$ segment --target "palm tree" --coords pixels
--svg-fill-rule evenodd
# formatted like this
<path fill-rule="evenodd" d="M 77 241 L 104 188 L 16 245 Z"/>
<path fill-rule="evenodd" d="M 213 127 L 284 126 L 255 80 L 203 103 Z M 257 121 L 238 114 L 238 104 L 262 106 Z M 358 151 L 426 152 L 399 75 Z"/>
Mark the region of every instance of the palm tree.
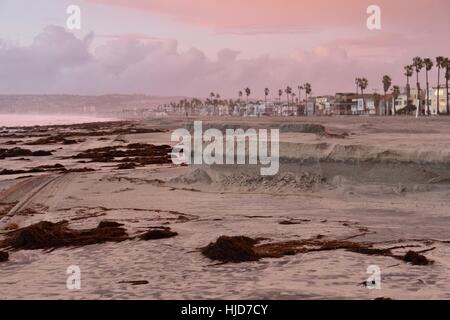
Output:
<path fill-rule="evenodd" d="M 427 94 L 426 92 L 427 106 L 427 114 L 430 115 L 431 115 L 429 91 L 429 80 L 428 75 L 429 71 L 433 68 L 434 63 L 433 62 L 430 58 L 425 58 L 423 61 L 425 67 L 426 75 L 426 86 Z"/>
<path fill-rule="evenodd" d="M 448 58 L 444 58 L 445 75 L 446 83 L 446 113 L 449 114 L 450 114 L 450 108 L 449 93 L 449 89 L 450 71 L 450 59 Z"/>
<path fill-rule="evenodd" d="M 298 88 L 299 95 L 298 96 L 299 106 L 300 104 L 299 108 L 298 115 L 300 115 L 301 105 L 301 91 L 304 90 L 304 86 L 303 85 L 299 85 Z"/>
<path fill-rule="evenodd" d="M 265 107 L 267 113 L 267 98 L 270 92 L 271 91 L 267 88 L 264 89 L 265 99 Z M 259 114 L 258 115 L 259 117 Z"/>
<path fill-rule="evenodd" d="M 248 100 L 251 93 L 251 89 L 247 87 L 246 89 L 245 87 L 245 91 L 247 100 L 247 104 L 248 104 Z"/>
<path fill-rule="evenodd" d="M 416 74 L 416 78 L 417 82 L 416 81 L 417 90 L 417 94 L 418 104 L 416 112 L 416 117 L 419 115 L 422 110 L 421 109 L 421 98 L 420 89 L 419 74 L 424 65 L 423 59 L 419 57 L 415 57 L 413 60 L 413 66 L 415 70 Z"/>
<path fill-rule="evenodd" d="M 285 90 L 285 91 L 287 98 L 287 103 L 288 117 L 290 114 L 290 103 L 289 96 L 292 92 L 292 88 L 288 86 L 287 86 Z"/>
<path fill-rule="evenodd" d="M 238 104 L 237 111 L 240 116 L 241 103 L 241 100 L 243 96 L 243 92 L 241 91 L 239 91 L 238 94 Z"/>
<path fill-rule="evenodd" d="M 400 95 L 400 87 L 395 85 L 394 85 L 392 89 L 393 99 L 394 100 L 393 103 L 393 107 L 394 115 L 396 115 L 396 109 L 395 102 Z"/>
<path fill-rule="evenodd" d="M 356 99 L 359 99 L 359 91 L 361 80 L 361 78 L 355 78 L 356 92 Z"/>
<path fill-rule="evenodd" d="M 306 108 L 307 110 L 308 94 L 309 96 L 312 92 L 312 87 L 310 83 L 306 83 L 304 84 L 305 94 L 306 104 Z M 314 116 L 315 114 L 315 107 L 314 105 L 313 114 Z"/>
<path fill-rule="evenodd" d="M 296 104 L 295 99 L 296 95 L 295 92 L 293 92 L 291 93 L 292 109 L 292 114 L 295 115 L 295 110 Z"/>
<path fill-rule="evenodd" d="M 248 114 L 247 107 L 248 109 L 249 97 L 251 93 L 251 89 L 248 87 L 244 89 L 246 96 L 246 104 L 248 105 L 246 105 L 244 113 L 247 114 Z"/>
<path fill-rule="evenodd" d="M 215 108 L 216 110 L 215 104 L 215 100 L 216 102 L 215 97 L 215 93 L 213 92 L 210 93 L 211 100 L 210 100 L 213 105 L 213 116 L 215 113 Z"/>
<path fill-rule="evenodd" d="M 283 94 L 283 90 L 281 89 L 278 90 L 279 102 L 279 109 L 280 107 L 279 111 L 282 112 L 281 102 L 281 98 Z"/>
<path fill-rule="evenodd" d="M 390 115 L 390 110 L 388 110 L 387 99 L 387 93 L 390 88 L 392 84 L 392 82 L 391 78 L 387 75 L 386 74 L 383 78 L 382 82 L 383 82 L 384 97 L 385 105 L 385 115 Z"/>
<path fill-rule="evenodd" d="M 438 77 L 437 96 L 437 114 L 440 114 L 440 80 L 441 68 L 445 68 L 444 62 L 445 64 L 445 58 L 441 56 L 437 56 L 439 57 L 436 57 L 436 66 L 438 69 Z"/>
<path fill-rule="evenodd" d="M 217 105 L 222 105 L 222 102 L 220 100 L 221 97 L 219 93 L 216 93 L 215 106 L 215 108 L 218 109 L 217 107 L 219 106 Z M 217 110 L 218 115 L 219 114 L 219 110 Z"/>
<path fill-rule="evenodd" d="M 363 102 L 363 111 L 364 115 L 366 113 L 365 102 L 364 94 L 364 90 L 367 89 L 368 85 L 368 80 L 365 78 L 359 78 L 356 80 L 361 91 L 362 98 Z"/>
<path fill-rule="evenodd" d="M 404 67 L 405 72 L 404 75 L 406 76 L 407 80 L 406 90 L 407 92 L 407 108 L 409 108 L 410 104 L 410 93 L 411 93 L 409 80 L 413 75 L 413 67 L 412 65 L 408 65 Z"/>

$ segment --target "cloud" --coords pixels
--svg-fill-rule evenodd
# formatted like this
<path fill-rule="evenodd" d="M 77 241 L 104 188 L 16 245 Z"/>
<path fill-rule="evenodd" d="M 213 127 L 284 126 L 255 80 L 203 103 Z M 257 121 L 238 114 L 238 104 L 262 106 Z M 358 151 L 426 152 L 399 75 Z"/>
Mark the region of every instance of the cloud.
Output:
<path fill-rule="evenodd" d="M 7 92 L 11 91 L 35 90 L 48 90 L 53 85 L 50 80 L 56 80 L 58 77 L 74 68 L 78 69 L 92 61 L 93 58 L 88 50 L 94 36 L 90 34 L 83 39 L 78 39 L 74 36 L 66 32 L 62 28 L 54 26 L 49 26 L 35 38 L 31 45 L 24 47 L 11 47 L 4 44 L 0 49 L 0 78 L 9 80 L 1 82 L 1 90 Z"/>
<path fill-rule="evenodd" d="M 381 77 L 387 73 L 400 85 L 404 82 L 402 74 L 403 65 L 412 57 L 410 52 L 398 52 L 398 57 L 391 61 L 382 57 L 377 59 L 367 59 L 365 50 L 390 50 L 391 43 L 382 39 L 342 39 L 323 44 L 310 50 L 296 50 L 288 57 L 280 58 L 262 54 L 258 57 L 249 59 L 240 58 L 240 52 L 225 48 L 219 52 L 215 58 L 208 58 L 200 49 L 192 48 L 181 52 L 176 40 L 147 38 L 140 35 L 118 35 L 107 39 L 94 48 L 91 34 L 83 38 L 78 38 L 61 27 L 49 26 L 36 36 L 32 44 L 28 46 L 8 46 L 0 41 L 0 77 L 9 81 L 0 81 L 0 93 L 40 94 L 61 93 L 85 94 L 128 93 L 139 93 L 170 96 L 179 95 L 205 97 L 211 91 L 220 93 L 224 97 L 236 97 L 238 91 L 247 86 L 251 87 L 255 96 L 262 97 L 265 86 L 271 88 L 273 93 L 287 85 L 294 87 L 307 81 L 312 83 L 314 94 L 320 94 L 353 90 L 354 77 L 363 75 L 369 79 L 371 87 L 381 88 Z"/>

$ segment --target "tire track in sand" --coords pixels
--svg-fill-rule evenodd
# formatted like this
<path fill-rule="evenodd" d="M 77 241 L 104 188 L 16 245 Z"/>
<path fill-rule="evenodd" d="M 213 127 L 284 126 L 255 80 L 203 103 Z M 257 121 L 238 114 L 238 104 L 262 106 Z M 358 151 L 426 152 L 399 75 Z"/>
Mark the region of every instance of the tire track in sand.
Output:
<path fill-rule="evenodd" d="M 18 211 L 25 209 L 38 197 L 46 193 L 52 195 L 63 190 L 65 185 L 70 182 L 72 173 L 63 173 L 56 175 L 52 175 L 36 176 L 14 185 L 6 190 L 3 190 L 0 194 L 0 199 L 8 199 L 12 201 L 11 199 L 20 199 L 18 203 L 5 215 L 0 220 L 0 225 L 6 225 L 14 216 Z M 47 197 L 44 202 L 39 204 L 56 206 L 58 202 L 62 200 L 62 198 L 54 197 Z M 125 139 L 127 136 L 119 134 L 108 144 L 111 145 L 119 139 Z"/>
<path fill-rule="evenodd" d="M 21 200 L 5 215 L 0 220 L 0 224 L 4 225 L 8 223 L 14 216 L 17 212 L 26 208 L 42 191 L 53 184 L 58 184 L 58 182 L 64 179 L 67 174 L 61 174 L 56 176 L 52 175 L 40 176 L 34 180 L 34 178 L 24 183 L 20 183 L 13 186 L 5 191 L 9 198 L 13 197 L 16 192 L 21 196 Z M 27 189 L 31 189 L 22 196 L 23 192 L 24 194 L 23 188 Z"/>

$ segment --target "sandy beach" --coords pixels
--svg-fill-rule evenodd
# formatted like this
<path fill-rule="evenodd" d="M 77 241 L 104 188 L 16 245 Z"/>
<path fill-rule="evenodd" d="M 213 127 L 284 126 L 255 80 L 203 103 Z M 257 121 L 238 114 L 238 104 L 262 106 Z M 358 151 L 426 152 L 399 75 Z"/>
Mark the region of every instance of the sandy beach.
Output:
<path fill-rule="evenodd" d="M 7 261 L 0 262 L 0 299 L 6 299 L 373 299 L 381 297 L 395 299 L 450 299 L 450 138 L 450 118 L 375 117 L 267 118 L 217 118 L 199 119 L 170 117 L 143 121 L 126 121 L 54 126 L 8 128 L 0 133 L 0 251 L 8 253 Z M 260 177 L 252 166 L 188 166 L 172 164 L 169 155 L 174 144 L 170 138 L 173 130 L 191 125 L 194 120 L 203 120 L 207 127 L 223 130 L 231 126 L 244 128 L 280 128 L 280 172 L 274 177 Z M 247 262 L 213 259 L 205 248 L 222 236 L 245 236 L 253 241 L 245 249 L 251 254 Z M 47 244 L 27 228 L 45 221 L 61 225 L 53 226 L 70 240 Z M 81 271 L 81 290 L 67 290 L 67 267 L 77 265 Z M 381 289 L 370 290 L 365 285 L 370 265 L 380 266 L 381 274 Z M 101 222 L 118 223 L 106 227 L 108 235 L 98 233 Z"/>

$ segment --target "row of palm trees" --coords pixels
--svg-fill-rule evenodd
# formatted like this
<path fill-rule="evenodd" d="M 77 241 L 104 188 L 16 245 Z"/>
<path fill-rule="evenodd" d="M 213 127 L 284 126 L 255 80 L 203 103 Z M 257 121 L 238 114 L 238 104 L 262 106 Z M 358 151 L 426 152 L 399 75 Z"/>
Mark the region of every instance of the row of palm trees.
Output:
<path fill-rule="evenodd" d="M 416 77 L 417 99 L 419 104 L 416 110 L 416 115 L 423 114 L 431 115 L 431 109 L 429 73 L 435 65 L 438 70 L 437 101 L 437 111 L 440 115 L 440 108 L 441 70 L 445 70 L 446 88 L 446 113 L 450 114 L 449 90 L 450 70 L 450 59 L 440 56 L 435 59 L 436 62 L 429 58 L 414 57 L 411 64 L 404 67 L 404 74 L 406 77 L 407 111 L 411 111 L 413 109 L 410 103 L 411 92 L 410 79 L 415 73 Z M 392 95 L 395 101 L 400 95 L 400 87 L 396 85 L 392 85 L 392 80 L 388 75 L 384 75 L 382 80 L 385 104 L 384 115 L 391 115 L 391 111 L 387 106 L 387 95 L 389 90 L 392 86 Z M 356 78 L 355 82 L 358 96 L 360 90 L 363 101 L 363 112 L 366 113 L 364 93 L 368 86 L 368 80 L 365 78 Z M 425 70 L 426 82 L 426 110 L 423 110 L 422 105 L 420 73 L 423 69 Z M 393 108 L 393 113 L 397 114 L 395 102 Z"/>
<path fill-rule="evenodd" d="M 284 90 L 280 89 L 278 91 L 278 101 L 281 105 L 281 98 L 285 92 L 286 97 L 288 112 L 289 114 L 293 114 L 295 112 L 291 112 L 291 106 L 293 107 L 301 102 L 301 94 L 303 90 L 305 93 L 305 101 L 307 101 L 308 97 L 312 92 L 312 85 L 309 83 L 305 83 L 304 85 L 300 85 L 296 88 L 298 88 L 298 99 L 296 94 L 290 86 L 287 86 Z M 270 93 L 270 89 L 266 87 L 264 90 L 264 102 L 267 107 L 267 99 Z M 244 90 L 247 100 L 247 104 L 251 93 L 251 89 L 247 87 Z M 239 97 L 238 101 L 240 101 L 243 96 L 243 91 L 238 91 L 238 97 Z M 258 114 L 259 116 L 259 111 Z"/>
<path fill-rule="evenodd" d="M 365 101 L 364 94 L 364 90 L 367 89 L 369 83 L 367 79 L 365 78 L 356 78 L 355 80 L 356 88 L 356 92 L 358 96 L 358 89 L 360 89 L 363 102 L 363 113 L 366 113 Z"/>
<path fill-rule="evenodd" d="M 434 59 L 417 57 L 413 58 L 412 63 L 404 67 L 404 74 L 406 78 L 406 88 L 407 102 L 406 111 L 412 112 L 413 108 L 410 101 L 411 93 L 410 79 L 415 75 L 416 77 L 417 97 L 419 104 L 416 110 L 416 115 L 423 114 L 431 115 L 430 97 L 429 95 L 430 91 L 429 72 L 436 66 L 438 73 L 437 98 L 437 113 L 441 114 L 440 105 L 441 73 L 443 69 L 446 82 L 446 113 L 450 114 L 449 88 L 450 72 L 450 58 L 439 56 Z M 252 92 L 250 88 L 248 87 L 237 93 L 239 97 L 237 101 L 231 100 L 221 100 L 221 95 L 218 93 L 211 92 L 208 99 L 204 103 L 200 100 L 195 98 L 190 101 L 185 99 L 176 104 L 170 104 L 171 110 L 185 110 L 187 115 L 189 110 L 196 110 L 207 105 L 212 105 L 214 109 L 212 113 L 216 114 L 216 109 L 218 105 L 227 105 L 234 108 L 241 106 L 241 100 L 245 93 L 247 105 Z M 297 86 L 298 92 L 298 96 L 290 86 L 278 90 L 278 104 L 281 105 L 283 95 L 286 94 L 287 108 L 289 115 L 294 115 L 293 109 L 295 106 L 299 107 L 302 101 L 301 96 L 304 91 L 305 97 L 304 101 L 307 101 L 312 92 L 312 87 L 310 83 Z M 382 79 L 383 89 L 384 93 L 385 107 L 383 111 L 385 115 L 397 114 L 395 103 L 392 111 L 387 107 L 388 93 L 390 89 L 395 102 L 400 95 L 400 87 L 396 85 L 392 86 L 392 79 L 386 74 Z M 365 78 L 356 78 L 355 81 L 357 95 L 361 94 L 363 102 L 363 112 L 367 113 L 364 93 L 368 87 L 369 81 Z M 426 110 L 422 106 L 420 75 L 421 70 L 425 70 L 426 86 Z M 267 107 L 267 100 L 270 93 L 270 88 L 264 88 L 264 98 L 265 104 Z M 258 109 L 256 114 L 260 115 Z M 316 113 L 314 108 L 313 115 Z M 307 115 L 307 108 L 305 108 L 306 113 Z"/>
<path fill-rule="evenodd" d="M 209 106 L 213 107 L 212 113 L 217 115 L 217 109 L 219 105 L 225 105 L 230 107 L 233 111 L 238 108 L 242 107 L 242 99 L 245 93 L 246 99 L 246 103 L 249 104 L 249 99 L 251 95 L 252 91 L 248 86 L 245 89 L 238 92 L 238 100 L 228 99 L 221 99 L 221 95 L 219 93 L 211 92 L 205 101 L 195 98 L 190 100 L 188 99 L 182 99 L 176 103 L 174 102 L 159 107 L 160 111 L 167 111 L 172 110 L 173 112 L 191 114 L 196 110 Z M 305 101 L 307 101 L 312 92 L 312 87 L 310 83 L 306 83 L 297 87 L 299 93 L 297 98 L 291 87 L 287 86 L 285 90 L 279 89 L 278 92 L 278 103 L 281 107 L 282 102 L 281 98 L 285 92 L 286 93 L 288 113 L 293 116 L 295 104 L 298 107 L 301 102 L 301 94 L 303 90 L 305 94 Z M 264 88 L 264 98 L 265 106 L 267 106 L 267 100 L 270 93 L 270 88 Z M 259 117 L 260 113 L 257 108 L 256 112 Z"/>
<path fill-rule="evenodd" d="M 421 92 L 421 86 L 419 76 L 422 69 L 425 69 L 426 79 L 426 114 L 431 114 L 430 106 L 429 87 L 429 73 L 435 65 L 438 69 L 437 98 L 437 113 L 440 114 L 440 104 L 441 74 L 441 70 L 444 70 L 444 76 L 446 80 L 446 113 L 450 114 L 449 88 L 450 72 L 450 59 L 442 56 L 437 56 L 434 61 L 429 58 L 414 57 L 412 64 L 404 67 L 406 79 L 407 79 L 407 99 L 409 104 L 410 96 L 410 83 L 409 79 L 413 76 L 415 71 L 416 77 L 416 83 L 419 105 L 417 110 L 417 114 L 422 113 L 421 98 L 420 94 Z"/>
<path fill-rule="evenodd" d="M 356 92 L 357 97 L 360 90 L 361 94 L 363 103 L 363 113 L 366 114 L 367 112 L 366 108 L 364 92 L 367 88 L 370 82 L 365 78 L 355 78 Z M 390 115 L 390 111 L 386 104 L 387 100 L 387 96 L 388 92 L 392 85 L 392 79 L 388 75 L 384 75 L 382 80 L 384 95 L 385 106 L 384 111 L 384 115 Z M 392 86 L 392 93 L 394 97 L 394 100 L 397 99 L 400 94 L 400 86 Z M 394 113 L 396 113 L 395 108 L 394 104 Z"/>

